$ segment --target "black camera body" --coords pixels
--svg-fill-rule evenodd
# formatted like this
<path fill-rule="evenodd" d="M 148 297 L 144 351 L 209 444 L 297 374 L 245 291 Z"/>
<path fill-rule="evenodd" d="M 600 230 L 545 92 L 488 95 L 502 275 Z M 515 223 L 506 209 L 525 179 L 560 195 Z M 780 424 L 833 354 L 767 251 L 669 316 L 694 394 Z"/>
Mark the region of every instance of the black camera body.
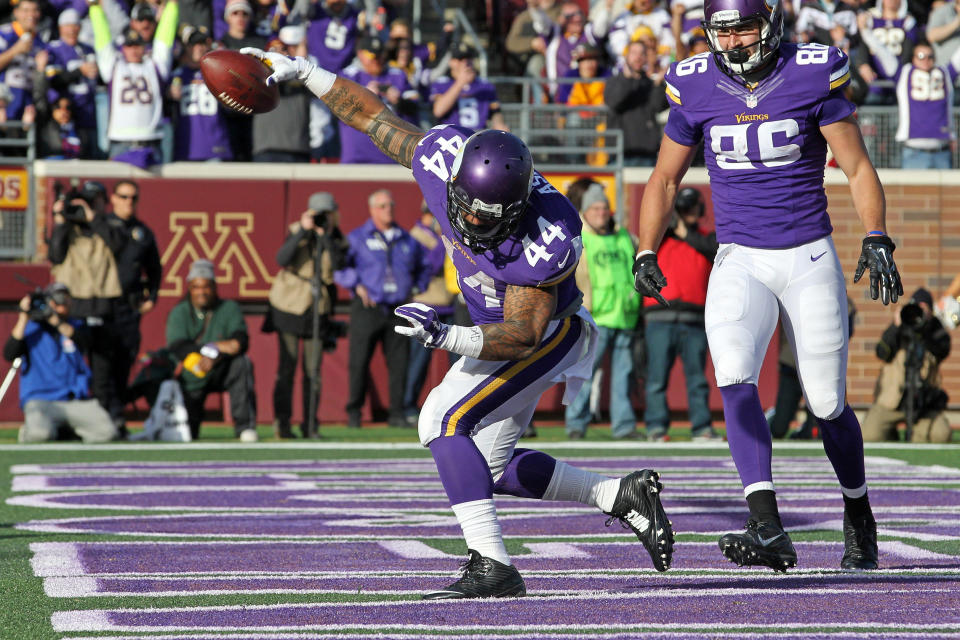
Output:
<path fill-rule="evenodd" d="M 58 182 L 54 185 L 56 200 L 63 202 L 63 208 L 60 214 L 68 222 L 76 224 L 84 224 L 87 222 L 85 209 L 79 204 L 71 204 L 74 200 L 81 199 L 89 205 L 93 207 L 93 194 L 86 190 L 81 189 L 74 183 L 70 185 L 69 189 L 65 189 L 64 185 Z"/>
<path fill-rule="evenodd" d="M 45 292 L 39 289 L 31 293 L 28 315 L 29 319 L 39 323 L 44 322 L 53 315 L 54 312 L 51 306 L 48 298 Z"/>
<path fill-rule="evenodd" d="M 915 331 L 920 329 L 924 323 L 924 312 L 918 303 L 910 302 L 901 309 L 900 316 L 902 326 Z"/>
<path fill-rule="evenodd" d="M 329 212 L 325 211 L 320 211 L 313 214 L 313 219 L 316 226 L 325 230 L 329 221 Z"/>

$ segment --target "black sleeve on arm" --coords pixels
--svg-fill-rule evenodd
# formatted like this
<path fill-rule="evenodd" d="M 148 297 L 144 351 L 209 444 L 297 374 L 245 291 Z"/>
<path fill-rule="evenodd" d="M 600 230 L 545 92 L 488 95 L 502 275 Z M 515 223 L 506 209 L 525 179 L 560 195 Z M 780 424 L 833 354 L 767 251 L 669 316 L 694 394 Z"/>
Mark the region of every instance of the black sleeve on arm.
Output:
<path fill-rule="evenodd" d="M 240 349 L 238 354 L 244 354 L 247 352 L 249 345 L 249 337 L 246 330 L 237 330 L 227 338 L 237 340 L 240 344 Z"/>
<path fill-rule="evenodd" d="M 57 224 L 53 228 L 48 250 L 48 257 L 53 264 L 60 264 L 65 260 L 70 244 L 71 223 Z"/>
<path fill-rule="evenodd" d="M 900 347 L 900 328 L 892 323 L 884 332 L 876 345 L 876 356 L 885 362 L 891 362 Z"/>
<path fill-rule="evenodd" d="M 15 338 L 11 335 L 7 340 L 4 347 L 3 354 L 4 359 L 12 363 L 16 358 L 26 355 L 27 351 L 25 340 Z"/>
<path fill-rule="evenodd" d="M 110 224 L 106 216 L 96 215 L 90 225 L 91 229 L 104 240 L 113 253 L 117 256 L 123 249 L 126 241 L 126 237 L 122 228 L 118 225 Z"/>
<path fill-rule="evenodd" d="M 924 339 L 925 347 L 937 360 L 938 362 L 942 362 L 949 355 L 951 348 L 951 340 L 949 334 L 944 328 L 938 319 L 932 318 L 929 322 L 930 329 Z"/>
<path fill-rule="evenodd" d="M 177 341 L 167 346 L 168 350 L 175 355 L 178 360 L 183 360 L 188 354 L 199 350 L 199 345 L 193 341 L 187 338 Z"/>
<path fill-rule="evenodd" d="M 155 238 L 150 244 L 145 257 L 143 267 L 147 277 L 148 298 L 156 303 L 161 282 L 162 274 L 162 267 L 158 249 Z"/>
<path fill-rule="evenodd" d="M 276 260 L 279 266 L 286 267 L 291 264 L 294 258 L 298 244 L 303 239 L 307 237 L 307 233 L 313 233 L 312 230 L 307 230 L 301 229 L 298 233 L 289 235 L 286 239 L 276 255 Z"/>

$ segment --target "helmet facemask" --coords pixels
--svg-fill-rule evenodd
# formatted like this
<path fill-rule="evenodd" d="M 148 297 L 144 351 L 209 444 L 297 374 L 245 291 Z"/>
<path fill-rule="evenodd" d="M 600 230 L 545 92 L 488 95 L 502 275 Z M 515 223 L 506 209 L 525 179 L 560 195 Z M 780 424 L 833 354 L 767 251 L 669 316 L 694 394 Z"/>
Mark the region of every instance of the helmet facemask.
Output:
<path fill-rule="evenodd" d="M 516 229 L 527 207 L 527 199 L 512 202 L 505 207 L 500 204 L 488 204 L 477 198 L 471 199 L 462 187 L 459 187 L 454 179 L 447 184 L 448 205 L 447 209 L 448 217 L 452 226 L 460 235 L 464 244 L 473 251 L 484 252 L 494 249 L 506 240 Z M 479 219 L 479 224 L 470 223 L 467 216 Z"/>
<path fill-rule="evenodd" d="M 772 21 L 759 13 L 744 17 L 736 10 L 715 11 L 708 23 L 705 19 L 702 23 L 710 49 L 713 53 L 718 65 L 724 70 L 733 75 L 744 76 L 755 72 L 775 55 L 779 46 L 782 33 L 782 21 L 776 20 Z M 752 27 L 759 26 L 759 40 L 731 49 L 724 49 L 718 32 Z"/>

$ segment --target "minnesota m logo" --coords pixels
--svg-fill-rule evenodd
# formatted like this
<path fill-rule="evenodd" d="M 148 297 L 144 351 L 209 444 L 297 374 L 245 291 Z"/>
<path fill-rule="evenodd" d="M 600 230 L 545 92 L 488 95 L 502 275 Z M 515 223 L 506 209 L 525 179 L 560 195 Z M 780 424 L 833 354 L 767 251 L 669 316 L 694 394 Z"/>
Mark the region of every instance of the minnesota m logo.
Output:
<path fill-rule="evenodd" d="M 193 261 L 201 258 L 211 260 L 216 267 L 218 285 L 236 286 L 240 297 L 267 297 L 273 276 L 267 271 L 251 237 L 254 231 L 254 215 L 249 212 L 217 212 L 213 214 L 213 231 L 209 230 L 211 214 L 204 212 L 171 212 L 169 219 L 169 230 L 174 234 L 160 260 L 165 273 L 159 295 L 170 297 L 180 297 L 184 295 L 184 280 Z"/>

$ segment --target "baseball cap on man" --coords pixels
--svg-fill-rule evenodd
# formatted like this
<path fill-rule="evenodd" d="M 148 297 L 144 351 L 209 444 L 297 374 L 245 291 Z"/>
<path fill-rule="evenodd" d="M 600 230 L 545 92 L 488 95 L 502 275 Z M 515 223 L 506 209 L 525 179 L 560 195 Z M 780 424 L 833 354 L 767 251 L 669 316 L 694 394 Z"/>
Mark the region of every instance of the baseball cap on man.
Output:
<path fill-rule="evenodd" d="M 451 58 L 460 59 L 474 59 L 478 56 L 476 49 L 465 42 L 457 42 L 451 49 Z"/>
<path fill-rule="evenodd" d="M 358 39 L 356 47 L 356 51 L 363 51 L 371 53 L 378 57 L 382 55 L 385 50 L 384 43 L 378 38 L 370 36 L 364 36 Z"/>
<path fill-rule="evenodd" d="M 250 4 L 247 0 L 228 0 L 224 12 L 224 20 L 231 14 L 238 11 L 244 12 L 248 15 L 252 15 L 252 8 Z"/>
<path fill-rule="evenodd" d="M 149 4 L 141 2 L 134 5 L 130 16 L 132 20 L 146 20 L 155 21 L 156 17 L 153 9 Z"/>
<path fill-rule="evenodd" d="M 316 192 L 309 197 L 308 204 L 308 209 L 317 212 L 337 211 L 338 207 L 334 198 L 329 192 Z"/>
<path fill-rule="evenodd" d="M 144 46 L 146 42 L 141 34 L 137 30 L 130 28 L 125 31 L 122 42 L 123 46 Z"/>
<path fill-rule="evenodd" d="M 205 43 L 212 39 L 209 31 L 205 26 L 193 27 L 189 26 L 184 28 L 189 31 L 184 39 L 188 46 Z"/>
<path fill-rule="evenodd" d="M 197 279 L 215 280 L 215 266 L 210 260 L 202 259 L 197 259 L 191 265 L 187 277 L 187 282 Z"/>
<path fill-rule="evenodd" d="M 56 304 L 65 304 L 70 294 L 69 288 L 65 283 L 55 282 L 48 285 L 44 290 L 44 294 L 47 298 L 52 300 Z"/>
<path fill-rule="evenodd" d="M 72 8 L 68 8 L 63 11 L 60 14 L 57 22 L 58 26 L 71 25 L 80 23 L 80 16 L 78 11 Z"/>
<path fill-rule="evenodd" d="M 280 41 L 284 44 L 290 46 L 294 46 L 302 44 L 306 37 L 306 28 L 302 25 L 288 25 L 280 28 L 278 35 Z"/>

